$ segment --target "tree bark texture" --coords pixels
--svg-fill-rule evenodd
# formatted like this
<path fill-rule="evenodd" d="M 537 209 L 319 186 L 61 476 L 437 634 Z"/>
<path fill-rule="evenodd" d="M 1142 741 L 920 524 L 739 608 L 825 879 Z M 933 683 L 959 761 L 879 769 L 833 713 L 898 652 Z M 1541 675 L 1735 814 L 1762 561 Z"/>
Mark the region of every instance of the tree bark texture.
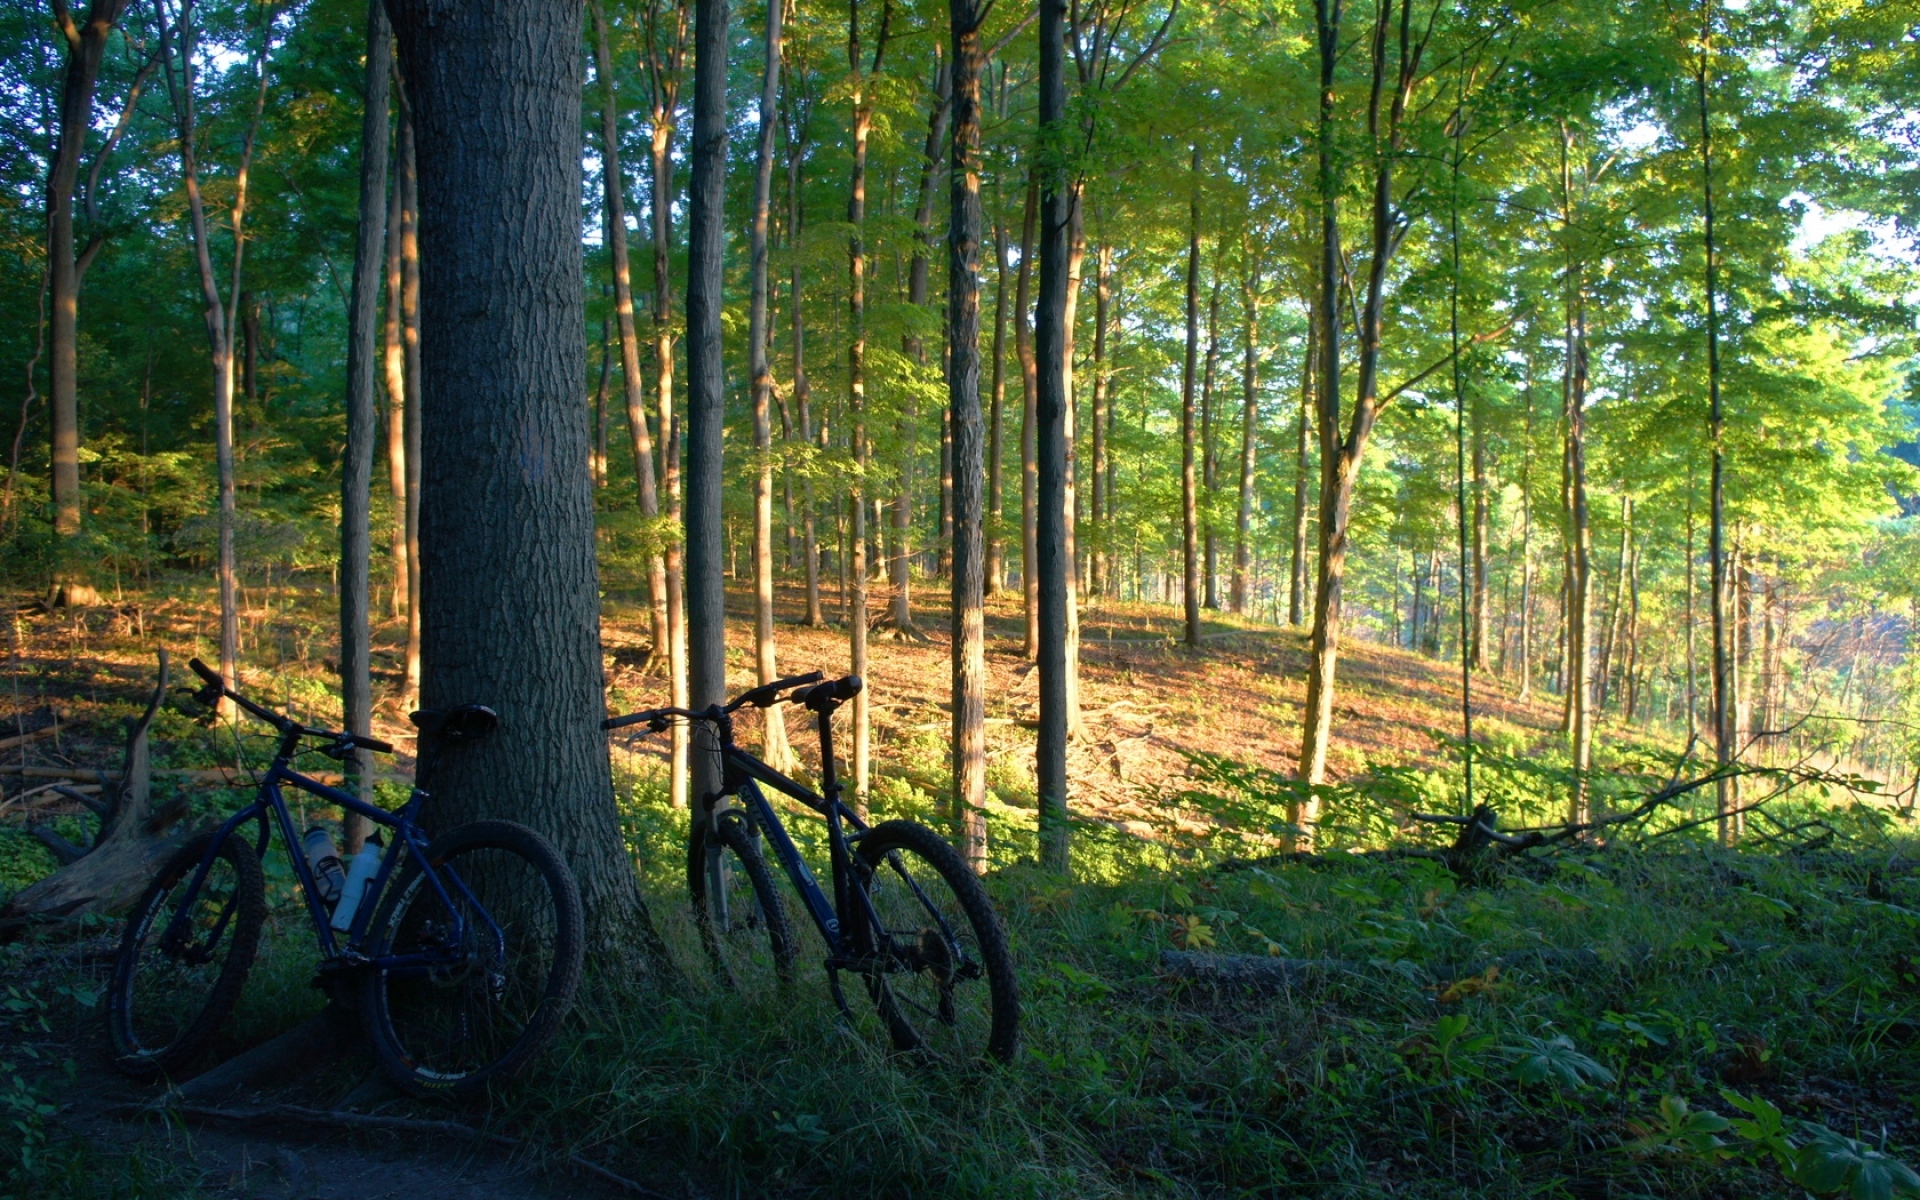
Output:
<path fill-rule="evenodd" d="M 1181 384 L 1181 464 L 1183 596 L 1186 645 L 1197 649 L 1200 645 L 1201 571 L 1199 542 L 1196 473 L 1196 396 L 1200 335 L 1199 304 L 1200 243 L 1199 234 L 1199 203 L 1200 151 L 1196 145 L 1192 154 L 1188 249 L 1185 282 L 1185 340 Z"/>
<path fill-rule="evenodd" d="M 626 228 L 625 178 L 620 159 L 619 106 L 610 46 L 610 32 L 601 0 L 593 0 L 591 7 L 595 28 L 595 69 L 601 88 L 601 151 L 607 238 L 619 334 L 623 391 L 642 517 L 657 525 L 660 511 L 653 443 L 648 424 Z M 657 551 L 649 556 L 648 573 L 653 646 L 650 666 L 663 671 L 668 669 L 670 634 L 668 626 L 665 557 Z"/>
<path fill-rule="evenodd" d="M 1070 658 L 1071 548 L 1068 538 L 1068 444 L 1070 425 L 1069 260 L 1075 196 L 1063 164 L 1036 164 L 1040 195 L 1039 234 L 1039 299 L 1036 320 L 1037 385 L 1035 390 L 1036 534 L 1039 634 L 1039 721 L 1036 766 L 1042 863 L 1051 870 L 1065 872 L 1071 863 L 1066 757 L 1071 728 Z M 1040 124 L 1042 141 L 1063 133 L 1067 116 L 1064 72 L 1066 0 L 1040 0 L 1039 33 Z"/>
<path fill-rule="evenodd" d="M 502 715 L 497 737 L 446 751 L 431 763 L 432 819 L 442 829 L 484 816 L 519 820 L 545 834 L 564 854 L 579 883 L 595 951 L 624 966 L 637 943 L 655 971 L 665 962 L 627 855 L 614 806 L 606 741 L 591 718 L 604 704 L 587 414 L 575 390 L 585 368 L 581 219 L 582 4 L 577 0 L 477 0 L 451 7 L 435 0 L 391 0 L 419 147 L 425 493 L 422 523 L 424 699 L 429 706 L 484 702 Z"/>
<path fill-rule="evenodd" d="M 990 414 L 987 459 L 986 565 L 986 590 L 991 596 L 1006 589 L 1004 533 L 1004 478 L 1003 469 L 1005 396 L 1006 392 L 1005 349 L 1007 326 L 1007 282 L 1009 263 L 1006 228 L 1000 217 L 999 186 L 995 182 L 995 213 L 993 233 L 996 261 Z"/>
<path fill-rule="evenodd" d="M 1025 625 L 1024 656 L 1037 663 L 1040 652 L 1040 624 L 1037 531 L 1038 477 L 1036 453 L 1038 384 L 1038 362 L 1034 346 L 1031 303 L 1034 254 L 1037 248 L 1037 229 L 1039 198 L 1039 173 L 1030 167 L 1022 228 L 1021 257 L 1016 286 L 1016 351 L 1020 361 L 1022 389 L 1022 560 L 1021 567 Z"/>
<path fill-rule="evenodd" d="M 722 329 L 727 131 L 726 96 L 728 6 L 725 0 L 695 0 L 693 118 L 690 154 L 687 320 L 688 403 L 685 518 L 686 612 L 690 705 L 699 708 L 726 702 L 725 612 L 725 532 L 723 520 L 723 456 L 725 388 Z M 721 772 L 717 756 L 703 751 L 689 765 L 694 803 L 703 804 L 720 789 Z M 764 217 L 760 234 L 764 259 Z"/>
<path fill-rule="evenodd" d="M 345 729 L 363 735 L 370 734 L 372 700 L 370 662 L 371 489 L 376 429 L 376 360 L 378 356 L 378 308 L 385 237 L 391 41 L 384 0 L 368 0 L 359 207 L 348 319 L 346 423 L 346 444 L 343 452 L 340 566 L 340 672 Z M 371 802 L 372 782 L 367 751 L 356 751 L 347 765 L 363 801 Z M 350 853 L 358 850 L 368 831 L 366 819 L 349 813 L 344 828 Z"/>
<path fill-rule="evenodd" d="M 79 533 L 81 525 L 77 375 L 78 302 L 83 276 L 100 244 L 97 235 L 76 258 L 74 209 L 80 162 L 92 124 L 96 86 L 107 43 L 130 0 L 95 0 L 78 24 L 65 2 L 54 3 L 54 24 L 66 47 L 66 64 L 60 96 L 58 130 L 49 173 L 46 199 L 49 302 L 49 407 L 52 440 L 51 487 L 55 533 L 65 538 Z"/>
<path fill-rule="evenodd" d="M 953 817 L 960 853 L 977 873 L 986 867 L 986 678 L 983 604 L 986 585 L 983 494 L 985 479 L 983 424 L 980 399 L 980 245 L 983 220 L 979 177 L 982 52 L 979 30 L 987 7 L 976 0 L 950 0 L 953 131 L 950 168 L 950 218 L 948 240 L 948 386 L 952 449 L 952 605 Z"/>
<path fill-rule="evenodd" d="M 418 187 L 415 129 L 409 111 L 403 106 L 399 143 L 399 186 L 401 193 L 401 316 L 406 368 L 405 418 L 406 486 L 405 524 L 408 548 L 409 594 L 405 656 L 405 686 L 408 697 L 419 697 L 422 678 L 422 618 L 420 598 L 425 588 L 420 546 L 423 481 L 423 365 L 420 332 L 420 259 Z"/>
<path fill-rule="evenodd" d="M 783 4 L 776 0 L 767 6 L 763 87 L 761 93 L 750 243 L 749 370 L 756 459 L 754 482 L 754 619 L 757 683 L 766 684 L 778 678 L 774 625 L 774 580 L 772 514 L 773 457 L 770 406 L 774 385 L 768 349 L 769 291 L 768 233 L 780 85 Z M 764 759 L 778 770 L 790 770 L 791 756 L 781 709 L 764 709 Z"/>

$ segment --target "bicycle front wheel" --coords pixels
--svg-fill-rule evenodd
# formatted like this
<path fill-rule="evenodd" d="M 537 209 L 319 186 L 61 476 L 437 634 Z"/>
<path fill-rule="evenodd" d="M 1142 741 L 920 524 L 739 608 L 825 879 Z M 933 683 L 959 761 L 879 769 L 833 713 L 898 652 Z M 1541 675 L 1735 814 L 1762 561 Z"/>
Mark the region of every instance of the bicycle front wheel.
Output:
<path fill-rule="evenodd" d="M 701 941 L 717 981 L 747 999 L 785 992 L 792 985 L 796 944 L 785 909 L 746 815 L 734 809 L 720 815 L 717 836 L 706 821 L 695 821 L 689 841 L 687 872 L 690 897 Z"/>
<path fill-rule="evenodd" d="M 371 925 L 366 952 L 375 959 L 400 959 L 367 971 L 362 1007 L 377 1058 L 391 1079 L 410 1095 L 469 1094 L 513 1075 L 552 1040 L 571 1005 L 583 967 L 583 916 L 577 885 L 550 842 L 526 827 L 507 821 L 478 821 L 437 838 L 425 854 L 430 873 L 417 858 L 403 865 Z"/>
<path fill-rule="evenodd" d="M 984 1058 L 1010 1061 L 1017 1045 L 1019 1014 L 1017 984 L 1005 933 L 983 885 L 944 838 L 916 822 L 895 819 L 872 828 L 859 841 L 859 856 L 867 874 L 864 886 L 878 924 L 873 965 L 865 972 L 868 989 L 897 1049 L 924 1053 L 950 1066 L 965 1066 Z"/>
<path fill-rule="evenodd" d="M 128 918 L 107 999 L 106 1014 L 114 1067 L 129 1075 L 145 1079 L 175 1072 L 201 1054 L 232 1012 L 256 953 L 265 912 L 262 866 L 252 847 L 231 835 L 221 843 L 198 887 L 193 878 L 211 843 L 211 834 L 194 839 L 174 855 L 151 882 Z"/>

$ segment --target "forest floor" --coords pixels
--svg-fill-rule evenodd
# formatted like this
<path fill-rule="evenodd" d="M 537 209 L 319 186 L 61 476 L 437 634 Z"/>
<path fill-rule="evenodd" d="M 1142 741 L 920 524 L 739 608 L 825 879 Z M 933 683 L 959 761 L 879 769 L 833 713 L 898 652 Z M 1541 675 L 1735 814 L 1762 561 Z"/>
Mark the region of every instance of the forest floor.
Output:
<path fill-rule="evenodd" d="M 320 1060 L 277 1071 L 218 1104 L 238 1119 L 138 1114 L 158 1093 L 107 1072 L 96 1012 L 113 931 L 0 945 L 0 1118 L 20 1132 L 19 1152 L 0 1151 L 0 1195 L 358 1197 L 416 1193 L 511 1198 L 567 1194 L 1153 1196 L 1799 1195 L 1841 1158 L 1840 1191 L 1856 1194 L 1920 1145 L 1920 898 L 1911 825 L 1883 806 L 1791 795 L 1748 850 L 1721 852 L 1688 833 L 1540 857 L 1479 886 L 1424 860 L 1283 862 L 1270 854 L 1298 744 L 1306 653 L 1301 633 L 1211 618 L 1200 650 L 1179 646 L 1180 614 L 1161 605 L 1099 604 L 1082 620 L 1084 739 L 1073 751 L 1077 875 L 1071 883 L 1032 868 L 1034 679 L 1022 655 L 1018 599 L 999 599 L 989 612 L 990 888 L 1012 931 L 1026 1005 L 1022 1061 L 985 1079 L 932 1079 L 855 1037 L 820 995 L 776 1008 L 738 1002 L 701 983 L 676 867 L 685 818 L 663 804 L 660 738 L 615 743 L 621 801 L 646 890 L 689 975 L 673 996 L 631 996 L 603 983 L 537 1077 L 470 1111 L 404 1103 L 360 1086 L 370 1069 L 348 1032 Z M 213 623 L 199 597 L 148 596 L 81 615 L 18 609 L 0 733 L 60 727 L 3 755 L 39 768 L 118 766 L 118 723 L 151 685 L 153 647 L 207 657 Z M 1333 763 L 1349 818 L 1333 849 L 1445 840 L 1405 818 L 1458 805 L 1456 666 L 1357 641 L 1342 656 Z M 871 654 L 877 812 L 939 820 L 948 722 L 944 609 L 916 613 L 927 640 L 877 640 Z M 322 724 L 337 715 L 324 592 L 252 593 L 245 650 L 251 694 Z M 1489 748 L 1482 793 L 1523 820 L 1560 804 L 1556 697 L 1523 702 L 1486 683 L 1475 716 Z M 310 1019 L 321 1008 L 292 910 L 278 909 L 224 1049 L 234 1054 Z M 605 605 L 610 709 L 662 703 L 663 681 L 646 674 L 646 612 L 615 597 Z M 1665 782 L 1681 745 L 1674 737 L 1604 729 L 1605 793 L 1627 798 Z M 156 767 L 182 772 L 234 765 L 233 734 L 166 711 L 154 728 Z M 781 593 L 781 669 L 844 671 L 844 632 L 801 628 L 798 592 Z M 493 1139 L 266 1121 L 275 1105 L 469 1125 Z M 54 866 L 13 810 L 0 813 L 0 898 Z M 155 785 L 210 812 L 238 794 L 162 772 Z M 397 622 L 378 630 L 377 685 L 398 693 Z M 749 622 L 735 620 L 728 662 L 736 685 L 752 682 Z M 1263 960 L 1279 965 L 1266 983 L 1210 981 L 1209 968 Z M 400 696 L 388 695 L 375 730 L 408 746 Z M 34 816 L 79 839 L 83 815 L 38 807 Z M 622 1189 L 568 1155 L 634 1182 Z"/>

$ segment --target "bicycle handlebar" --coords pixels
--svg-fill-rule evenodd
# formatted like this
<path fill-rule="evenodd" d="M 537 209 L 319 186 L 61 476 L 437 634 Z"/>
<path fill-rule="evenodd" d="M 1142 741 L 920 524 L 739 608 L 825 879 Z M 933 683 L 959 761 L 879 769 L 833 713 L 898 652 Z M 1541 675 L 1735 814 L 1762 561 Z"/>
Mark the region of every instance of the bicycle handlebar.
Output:
<path fill-rule="evenodd" d="M 815 671 L 803 675 L 784 678 L 749 690 L 723 706 L 714 706 L 704 710 L 668 707 L 646 710 L 604 720 L 601 727 L 607 731 L 643 724 L 649 725 L 655 733 L 663 729 L 672 717 L 711 721 L 747 706 L 766 708 L 783 700 L 800 703 L 815 711 L 858 694 L 864 686 L 859 676 L 850 676 L 822 683 L 822 673 Z M 790 688 L 799 688 L 783 698 L 780 693 Z"/>
<path fill-rule="evenodd" d="M 324 737 L 377 753 L 393 753 L 393 745 L 382 740 L 349 732 L 308 728 L 245 698 L 226 686 L 222 676 L 196 657 L 190 660 L 189 666 L 207 685 L 194 695 L 201 704 L 210 706 L 223 696 L 232 700 L 252 715 L 266 722 L 284 734 L 291 733 Z"/>

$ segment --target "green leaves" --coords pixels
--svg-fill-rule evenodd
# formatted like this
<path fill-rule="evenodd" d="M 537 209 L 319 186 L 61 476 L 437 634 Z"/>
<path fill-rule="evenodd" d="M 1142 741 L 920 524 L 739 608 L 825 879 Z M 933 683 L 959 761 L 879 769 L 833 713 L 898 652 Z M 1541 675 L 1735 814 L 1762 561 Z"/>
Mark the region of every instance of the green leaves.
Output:
<path fill-rule="evenodd" d="M 1512 1058 L 1512 1073 L 1519 1082 L 1530 1085 L 1548 1083 L 1567 1090 L 1613 1082 L 1615 1075 L 1609 1068 L 1579 1050 L 1568 1036 L 1561 1034 L 1545 1039 L 1524 1036 L 1519 1045 L 1503 1048 Z"/>
<path fill-rule="evenodd" d="M 1897 1196 L 1920 1196 L 1920 1176 L 1903 1163 L 1859 1141 L 1821 1126 L 1813 1126 L 1808 1142 L 1797 1151 L 1788 1177 L 1816 1194 L 1843 1194 L 1855 1200 L 1891 1200 Z"/>

